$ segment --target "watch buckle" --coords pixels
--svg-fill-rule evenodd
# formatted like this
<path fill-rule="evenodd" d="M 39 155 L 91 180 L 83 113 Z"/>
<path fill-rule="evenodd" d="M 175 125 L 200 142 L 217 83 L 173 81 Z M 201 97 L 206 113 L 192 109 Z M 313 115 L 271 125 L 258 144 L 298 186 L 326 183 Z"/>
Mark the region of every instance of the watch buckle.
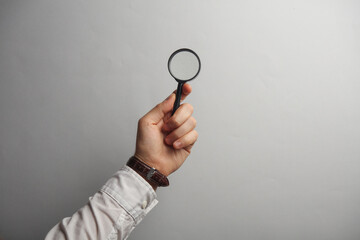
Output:
<path fill-rule="evenodd" d="M 151 178 L 154 174 L 156 170 L 156 169 L 151 167 L 151 168 L 147 174 L 146 178 L 149 180 L 151 179 Z"/>

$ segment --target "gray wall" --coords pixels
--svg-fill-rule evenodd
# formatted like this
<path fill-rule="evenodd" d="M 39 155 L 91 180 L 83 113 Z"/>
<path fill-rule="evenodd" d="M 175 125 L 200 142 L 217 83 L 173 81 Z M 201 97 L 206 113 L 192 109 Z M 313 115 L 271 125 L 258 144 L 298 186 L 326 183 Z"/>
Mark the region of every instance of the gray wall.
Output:
<path fill-rule="evenodd" d="M 181 47 L 189 47 L 197 51 L 203 62 L 202 72 L 193 83 L 193 94 L 187 101 L 194 105 L 200 137 L 191 156 L 181 170 L 170 177 L 171 187 L 157 191 L 160 203 L 134 231 L 129 239 L 172 239 L 319 240 L 360 240 L 360 1 L 333 0 L 329 1 L 219 1 L 200 0 L 104 1 L 10 1 L 0 1 L 0 236 L 6 239 L 40 239 L 62 218 L 73 214 L 133 154 L 137 120 L 176 87 L 176 83 L 167 72 L 166 63 L 171 51 Z"/>

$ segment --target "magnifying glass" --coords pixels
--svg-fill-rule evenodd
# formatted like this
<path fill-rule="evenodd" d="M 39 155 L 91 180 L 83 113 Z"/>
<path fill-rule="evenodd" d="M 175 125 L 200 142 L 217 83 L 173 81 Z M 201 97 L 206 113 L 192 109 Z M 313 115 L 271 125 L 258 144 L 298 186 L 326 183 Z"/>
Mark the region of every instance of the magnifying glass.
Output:
<path fill-rule="evenodd" d="M 182 92 L 183 85 L 188 81 L 190 81 L 197 77 L 199 73 L 201 68 L 201 64 L 200 59 L 196 53 L 192 50 L 187 48 L 181 48 L 172 53 L 168 61 L 168 68 L 169 72 L 174 79 L 178 82 L 178 85 L 176 94 L 176 98 L 173 109 L 172 116 L 180 105 L 181 96 Z"/>

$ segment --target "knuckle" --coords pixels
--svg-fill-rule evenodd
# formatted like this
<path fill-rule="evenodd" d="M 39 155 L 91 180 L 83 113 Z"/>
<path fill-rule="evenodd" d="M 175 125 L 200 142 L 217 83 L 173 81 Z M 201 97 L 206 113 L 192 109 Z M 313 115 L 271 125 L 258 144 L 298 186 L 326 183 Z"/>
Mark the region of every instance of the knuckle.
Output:
<path fill-rule="evenodd" d="M 191 120 L 194 127 L 196 127 L 197 123 L 197 120 L 193 117 L 191 117 Z"/>
<path fill-rule="evenodd" d="M 143 117 L 138 120 L 138 126 L 142 126 L 142 127 L 146 125 L 147 123 L 147 121 L 144 115 Z"/>
<path fill-rule="evenodd" d="M 143 125 L 144 119 L 144 117 L 143 117 L 138 120 L 138 124 L 139 126 Z"/>
<path fill-rule="evenodd" d="M 192 105 L 188 103 L 184 103 L 183 106 L 184 104 L 184 108 L 185 108 L 192 114 L 194 109 Z"/>
<path fill-rule="evenodd" d="M 194 132 L 195 139 L 197 139 L 199 135 L 197 131 L 195 130 L 193 130 Z"/>

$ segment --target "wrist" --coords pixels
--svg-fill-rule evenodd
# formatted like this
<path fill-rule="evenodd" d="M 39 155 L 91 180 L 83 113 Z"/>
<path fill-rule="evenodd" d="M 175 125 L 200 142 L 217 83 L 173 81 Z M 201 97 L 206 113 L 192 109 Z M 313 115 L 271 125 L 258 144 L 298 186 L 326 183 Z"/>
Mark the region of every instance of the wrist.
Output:
<path fill-rule="evenodd" d="M 137 152 L 135 152 L 134 157 L 136 158 L 142 162 L 146 164 L 150 167 L 154 168 L 160 173 L 167 177 L 172 173 L 170 173 L 163 168 L 164 164 L 161 164 L 161 160 L 160 162 L 159 159 L 154 159 L 154 157 L 146 157 L 146 154 L 140 154 Z"/>
<path fill-rule="evenodd" d="M 127 163 L 127 165 L 131 168 L 147 181 L 153 188 L 155 190 L 159 187 L 164 187 L 169 185 L 169 182 L 166 176 L 164 175 L 156 169 L 135 156 L 132 156 Z"/>

